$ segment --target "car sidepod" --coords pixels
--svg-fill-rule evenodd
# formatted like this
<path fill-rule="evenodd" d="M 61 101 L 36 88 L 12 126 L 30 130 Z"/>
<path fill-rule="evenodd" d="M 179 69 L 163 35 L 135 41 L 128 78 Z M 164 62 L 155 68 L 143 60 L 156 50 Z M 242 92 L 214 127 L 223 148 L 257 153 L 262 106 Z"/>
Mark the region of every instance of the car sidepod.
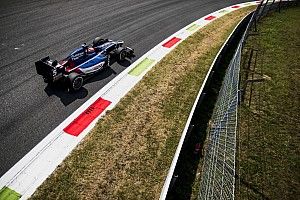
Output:
<path fill-rule="evenodd" d="M 105 67 L 107 59 L 108 59 L 107 55 L 99 54 L 96 55 L 90 59 L 86 61 L 78 66 L 79 68 L 82 72 L 83 73 L 87 75 L 87 74 L 94 73 L 101 70 Z"/>

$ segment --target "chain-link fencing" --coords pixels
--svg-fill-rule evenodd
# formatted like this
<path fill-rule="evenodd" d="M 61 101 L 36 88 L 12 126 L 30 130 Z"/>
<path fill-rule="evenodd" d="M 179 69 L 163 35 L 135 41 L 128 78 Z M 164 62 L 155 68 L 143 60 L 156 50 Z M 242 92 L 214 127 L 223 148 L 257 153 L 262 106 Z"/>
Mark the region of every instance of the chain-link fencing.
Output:
<path fill-rule="evenodd" d="M 256 30 L 256 25 L 261 18 L 269 12 L 275 10 L 279 11 L 284 7 L 296 1 L 287 1 L 265 0 L 260 3 L 252 14 L 251 18 L 238 45 L 233 57 L 227 69 L 214 111 L 211 119 L 210 128 L 208 133 L 207 146 L 205 151 L 204 162 L 202 170 L 200 187 L 198 199 L 235 199 L 236 157 L 237 141 L 238 109 L 238 105 L 241 98 L 239 85 L 241 60 L 243 47 L 246 40 L 249 34 L 253 34 Z"/>

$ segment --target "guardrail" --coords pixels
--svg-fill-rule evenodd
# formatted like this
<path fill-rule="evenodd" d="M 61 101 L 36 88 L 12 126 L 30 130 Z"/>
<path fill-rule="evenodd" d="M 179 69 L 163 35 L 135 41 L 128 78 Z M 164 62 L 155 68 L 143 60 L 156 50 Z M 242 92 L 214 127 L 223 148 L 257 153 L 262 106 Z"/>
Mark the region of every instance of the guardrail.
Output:
<path fill-rule="evenodd" d="M 237 112 L 239 97 L 239 74 L 243 42 L 247 34 L 244 34 L 230 63 L 225 75 L 221 89 L 218 96 L 217 102 L 215 106 L 208 135 L 207 145 L 205 153 L 199 194 L 198 199 L 234 199 L 235 171 L 236 136 L 237 124 Z M 247 29 L 249 29 L 249 16 L 253 20 L 254 12 L 252 14 L 245 18 L 242 23 L 248 23 Z"/>
<path fill-rule="evenodd" d="M 197 96 L 193 106 L 185 127 L 177 149 L 170 168 L 161 193 L 160 198 L 161 200 L 168 199 L 167 196 L 174 185 L 178 178 L 178 174 L 174 173 L 177 166 L 177 162 L 181 153 L 182 148 L 184 143 L 191 134 L 194 125 L 192 124 L 193 118 L 201 104 L 206 95 L 206 93 L 211 84 L 214 73 L 218 70 L 218 66 L 222 63 L 223 56 L 226 51 L 231 48 L 231 44 L 233 40 L 236 30 L 239 29 L 239 25 L 236 28 L 226 41 L 217 55 L 210 68 Z M 270 8 L 266 9 L 264 1 L 259 3 L 257 9 L 253 14 L 248 16 L 246 22 L 243 26 L 247 26 L 247 32 L 239 31 L 238 30 L 239 34 L 244 33 L 242 42 L 246 40 L 243 38 L 247 38 L 249 30 L 250 29 L 256 28 L 256 23 L 258 22 L 257 17 L 260 16 L 260 13 L 264 13 L 267 11 L 271 10 Z M 240 99 L 238 94 L 233 101 L 237 102 Z M 273 9 L 279 7 L 274 7 L 275 3 L 271 5 Z M 235 61 L 235 63 L 239 63 L 240 59 Z M 206 198 L 201 198 L 200 192 L 198 198 L 204 199 Z M 236 106 L 236 103 L 232 103 L 232 106 Z M 273 1 L 281 2 L 281 0 L 275 0 Z M 238 81 L 234 83 L 238 86 Z M 248 24 L 249 18 L 251 18 L 250 22 Z M 279 6 L 283 7 L 283 3 Z M 262 10 L 263 9 L 266 11 L 262 12 Z M 229 119 L 229 116 L 225 118 Z M 242 47 L 240 47 L 241 52 Z M 238 89 L 235 90 L 239 91 Z"/>
<path fill-rule="evenodd" d="M 232 42 L 237 34 L 237 32 L 241 32 L 238 30 L 241 28 L 240 24 L 236 26 L 236 27 L 225 42 L 216 56 L 205 78 L 199 91 L 193 106 L 192 108 L 181 138 L 177 149 L 170 169 L 169 172 L 168 177 L 165 182 L 165 184 L 160 197 L 161 200 L 168 199 L 167 194 L 172 187 L 176 181 L 177 177 L 177 174 L 173 174 L 176 166 L 179 155 L 181 153 L 183 144 L 188 138 L 189 137 L 194 126 L 192 123 L 192 118 L 193 120 L 194 116 L 202 103 L 203 99 L 205 98 L 206 94 L 209 89 L 214 75 L 216 71 L 219 67 L 223 60 L 226 53 L 231 47 Z"/>
<path fill-rule="evenodd" d="M 297 1 L 285 1 L 265 0 L 260 3 L 255 11 L 251 14 L 251 18 L 240 41 L 225 75 L 223 83 L 214 109 L 208 136 L 207 146 L 205 151 L 204 162 L 202 170 L 200 187 L 198 199 L 235 199 L 235 187 L 236 165 L 236 141 L 238 120 L 237 119 L 239 102 L 241 99 L 241 91 L 239 86 L 240 74 L 240 69 L 242 54 L 242 50 L 247 38 L 252 31 L 256 32 L 257 28 L 256 25 L 262 17 L 266 15 L 268 12 L 276 10 L 280 11 L 284 7 Z"/>

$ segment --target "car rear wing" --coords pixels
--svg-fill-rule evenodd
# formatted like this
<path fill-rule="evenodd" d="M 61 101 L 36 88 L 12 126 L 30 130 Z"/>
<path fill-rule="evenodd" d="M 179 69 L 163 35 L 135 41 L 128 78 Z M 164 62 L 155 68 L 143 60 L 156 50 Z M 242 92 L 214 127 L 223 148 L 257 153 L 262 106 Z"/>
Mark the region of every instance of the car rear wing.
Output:
<path fill-rule="evenodd" d="M 45 75 L 52 71 L 53 67 L 47 63 L 49 62 L 47 61 L 50 61 L 50 59 L 48 55 L 47 57 L 43 58 L 40 60 L 36 62 L 35 61 L 36 70 L 39 75 Z"/>
<path fill-rule="evenodd" d="M 45 81 L 49 83 L 54 82 L 60 78 L 62 77 L 63 66 L 61 65 L 55 60 L 54 61 L 49 58 L 49 56 L 43 58 L 35 63 L 37 74 L 42 75 Z"/>

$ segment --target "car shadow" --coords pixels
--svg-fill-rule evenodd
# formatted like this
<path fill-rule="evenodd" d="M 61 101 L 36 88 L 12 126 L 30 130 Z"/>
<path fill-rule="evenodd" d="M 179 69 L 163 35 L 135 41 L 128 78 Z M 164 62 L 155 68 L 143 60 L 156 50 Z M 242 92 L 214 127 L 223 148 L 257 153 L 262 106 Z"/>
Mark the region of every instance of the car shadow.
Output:
<path fill-rule="evenodd" d="M 69 92 L 66 83 L 62 82 L 57 82 L 59 83 L 52 84 L 48 84 L 45 88 L 44 90 L 48 96 L 52 96 L 54 95 L 58 97 L 65 107 L 66 106 L 67 106 L 78 99 L 82 99 L 86 97 L 88 95 L 88 91 L 84 86 L 79 90 L 75 92 Z M 94 82 L 100 81 L 107 78 L 113 74 L 116 75 L 117 73 L 111 67 L 107 67 L 99 72 L 85 79 L 84 84 L 85 85 Z M 131 61 L 127 59 L 123 61 L 111 60 L 111 64 L 112 66 L 115 62 L 116 63 L 125 68 L 126 68 L 131 65 Z"/>
<path fill-rule="evenodd" d="M 70 104 L 76 100 L 85 98 L 88 94 L 88 90 L 86 88 L 82 87 L 79 91 L 73 92 L 69 92 L 67 87 L 61 83 L 57 84 L 48 84 L 45 88 L 44 90 L 48 96 L 52 96 L 54 95 L 58 97 L 65 107 L 66 106 Z"/>
<path fill-rule="evenodd" d="M 133 60 L 124 59 L 126 60 L 122 61 L 116 61 L 118 64 L 126 68 L 130 66 L 133 62 Z"/>

